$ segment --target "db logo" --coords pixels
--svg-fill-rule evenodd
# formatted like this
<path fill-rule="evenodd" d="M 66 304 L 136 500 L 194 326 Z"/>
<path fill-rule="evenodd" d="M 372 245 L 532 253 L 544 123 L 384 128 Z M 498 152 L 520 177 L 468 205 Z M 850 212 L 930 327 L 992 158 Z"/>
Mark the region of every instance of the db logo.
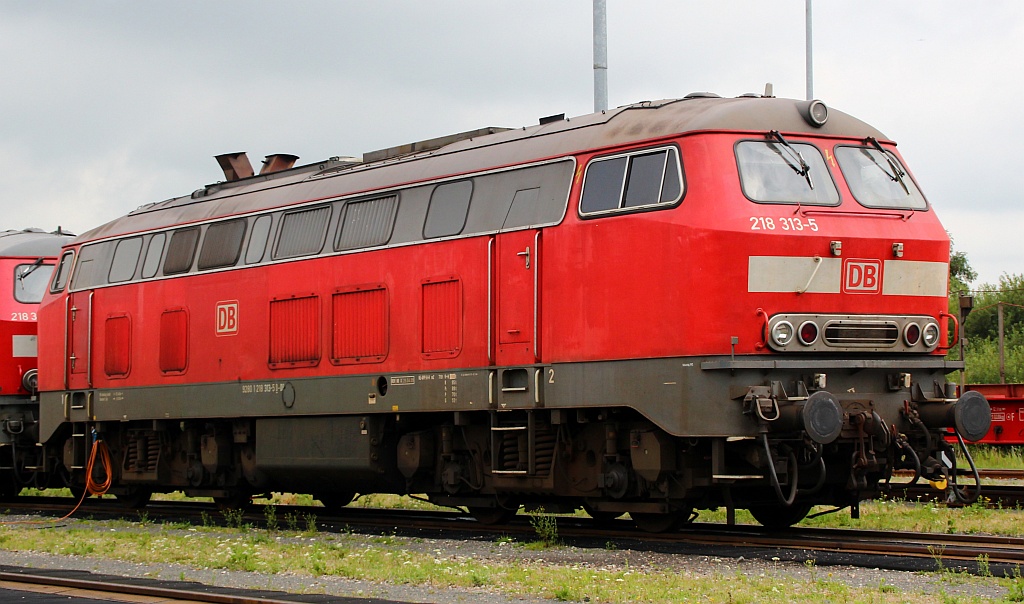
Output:
<path fill-rule="evenodd" d="M 234 335 L 238 333 L 238 300 L 236 300 L 218 302 L 216 306 L 216 333 L 218 336 L 229 335 Z"/>
<path fill-rule="evenodd" d="M 847 293 L 879 293 L 881 289 L 882 273 L 880 260 L 848 259 L 845 263 L 843 289 Z"/>

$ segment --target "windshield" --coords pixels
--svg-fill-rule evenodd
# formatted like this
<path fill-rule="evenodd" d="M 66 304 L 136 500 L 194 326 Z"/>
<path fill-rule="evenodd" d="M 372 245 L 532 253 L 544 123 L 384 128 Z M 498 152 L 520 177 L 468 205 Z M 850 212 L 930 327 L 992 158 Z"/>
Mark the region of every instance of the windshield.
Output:
<path fill-rule="evenodd" d="M 788 143 L 783 138 L 780 142 L 770 141 L 742 141 L 735 147 L 742 189 L 745 195 L 754 202 L 823 205 L 838 205 L 839 194 L 818 148 L 813 145 L 804 143 Z"/>
<path fill-rule="evenodd" d="M 20 264 L 15 267 L 14 296 L 17 301 L 23 303 L 39 303 L 42 299 L 54 267 L 52 264 L 32 263 L 34 264 Z"/>
<path fill-rule="evenodd" d="M 880 208 L 922 210 L 927 208 L 927 203 L 913 181 L 893 154 L 876 148 L 855 146 L 840 146 L 835 149 L 836 159 L 854 197 L 861 205 L 873 208 Z"/>

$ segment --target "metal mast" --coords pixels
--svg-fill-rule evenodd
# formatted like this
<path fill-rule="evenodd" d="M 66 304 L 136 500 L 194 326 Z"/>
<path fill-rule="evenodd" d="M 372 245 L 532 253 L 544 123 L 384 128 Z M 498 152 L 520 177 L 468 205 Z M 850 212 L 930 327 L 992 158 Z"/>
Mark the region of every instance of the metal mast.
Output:
<path fill-rule="evenodd" d="M 607 56 L 607 27 L 606 0 L 593 0 L 593 11 L 594 97 L 594 112 L 600 112 L 608 109 Z"/>
<path fill-rule="evenodd" d="M 812 34 L 812 0 L 805 0 L 806 25 L 806 32 L 805 36 L 806 40 L 806 100 L 813 100 L 813 67 Z"/>

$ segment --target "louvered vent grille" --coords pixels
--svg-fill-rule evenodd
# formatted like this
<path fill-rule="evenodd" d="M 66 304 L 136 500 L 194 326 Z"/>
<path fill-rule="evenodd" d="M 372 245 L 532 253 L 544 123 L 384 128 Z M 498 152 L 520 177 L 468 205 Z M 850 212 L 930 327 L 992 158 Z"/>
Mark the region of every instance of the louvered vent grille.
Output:
<path fill-rule="evenodd" d="M 271 367 L 305 365 L 315 365 L 319 360 L 320 350 L 319 303 L 318 296 L 308 296 L 272 301 L 270 307 L 270 349 L 269 362 Z"/>
<path fill-rule="evenodd" d="M 845 321 L 833 321 L 826 324 L 824 331 L 824 339 L 829 346 L 862 347 L 893 346 L 900 340 L 900 327 L 894 322 L 870 321 Z"/>
<path fill-rule="evenodd" d="M 422 286 L 422 351 L 428 358 L 438 356 L 456 356 L 461 346 L 462 310 L 460 281 L 456 279 L 425 282 Z"/>
<path fill-rule="evenodd" d="M 161 315 L 160 332 L 159 365 L 162 372 L 167 373 L 177 373 L 184 372 L 187 366 L 188 356 L 188 317 L 185 309 L 175 309 L 166 311 Z"/>
<path fill-rule="evenodd" d="M 378 362 L 386 358 L 388 347 L 387 314 L 387 290 L 382 286 L 371 286 L 360 290 L 340 292 L 333 295 L 333 323 L 332 362 L 339 363 Z"/>

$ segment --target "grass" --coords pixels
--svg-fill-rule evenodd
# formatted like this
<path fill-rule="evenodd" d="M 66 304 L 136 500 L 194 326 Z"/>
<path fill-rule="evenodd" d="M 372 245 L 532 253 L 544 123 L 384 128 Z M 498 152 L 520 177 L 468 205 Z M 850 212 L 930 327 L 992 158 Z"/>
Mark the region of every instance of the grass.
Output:
<path fill-rule="evenodd" d="M 242 523 L 239 515 L 228 520 L 232 527 L 216 527 L 208 515 L 199 526 L 156 523 L 142 515 L 137 522 L 122 520 L 103 522 L 75 521 L 52 530 L 31 530 L 21 525 L 0 525 L 0 550 L 18 550 L 111 559 L 145 564 L 176 563 L 199 569 L 223 569 L 273 574 L 285 572 L 439 588 L 480 588 L 520 596 L 540 597 L 569 602 L 750 602 L 773 601 L 808 602 L 983 602 L 986 598 L 950 595 L 940 586 L 936 594 L 909 593 L 883 581 L 871 587 L 852 587 L 808 563 L 803 578 L 773 568 L 757 574 L 718 570 L 710 563 L 698 571 L 637 569 L 626 564 L 594 568 L 584 564 L 562 565 L 524 559 L 485 560 L 452 554 L 416 552 L 405 539 L 390 535 L 368 538 L 348 531 L 338 534 L 318 534 L 316 515 L 285 513 L 280 520 L 272 505 L 265 513 L 266 531 Z M 861 504 L 861 518 L 853 521 L 845 511 L 802 521 L 803 526 L 951 533 L 988 533 L 1024 537 L 1024 509 L 989 509 L 983 502 L 961 509 L 928 502 L 881 500 Z M 1004 601 L 1024 602 L 1024 579 L 1018 569 L 1010 577 L 971 577 L 944 567 L 941 552 L 934 553 L 938 583 L 949 587 L 976 582 L 997 583 L 1005 590 Z M 499 537 L 494 545 L 520 547 L 525 551 L 560 547 L 556 516 L 540 512 L 529 515 L 537 540 L 516 545 L 510 537 Z M 979 468 L 1024 468 L 1024 448 L 971 447 Z M 373 508 L 446 509 L 408 497 L 379 494 L 359 497 L 351 506 Z M 311 496 L 276 493 L 257 503 L 313 506 Z M 702 511 L 698 521 L 725 523 L 725 510 Z M 746 510 L 736 510 L 737 523 L 756 524 Z M 183 499 L 181 494 L 157 495 L 160 499 Z M 979 569 L 988 568 L 988 560 L 979 560 Z M 616 551 L 611 541 L 604 551 Z"/>
<path fill-rule="evenodd" d="M 1024 446 L 1000 447 L 988 445 L 970 445 L 968 449 L 978 469 L 1024 469 Z"/>
<path fill-rule="evenodd" d="M 120 521 L 119 530 L 112 531 L 105 522 L 77 522 L 50 530 L 36 530 L 12 525 L 0 527 L 0 548 L 113 559 L 136 563 L 174 563 L 196 568 L 272 573 L 284 572 L 424 586 L 434 588 L 485 588 L 515 595 L 550 598 L 561 601 L 626 602 L 688 602 L 692 601 L 735 602 L 787 601 L 794 602 L 906 602 L 908 594 L 884 586 L 855 588 L 832 578 L 813 575 L 805 579 L 787 577 L 784 583 L 771 573 L 756 574 L 702 569 L 698 572 L 650 569 L 641 571 L 626 564 L 592 568 L 581 564 L 559 565 L 512 559 L 489 561 L 465 556 L 411 551 L 400 538 L 375 539 L 353 535 L 319 535 L 311 539 L 307 533 L 278 532 L 196 527 L 184 530 L 157 525 L 146 526 Z M 934 595 L 916 594 L 913 601 L 932 602 L 946 601 Z"/>

